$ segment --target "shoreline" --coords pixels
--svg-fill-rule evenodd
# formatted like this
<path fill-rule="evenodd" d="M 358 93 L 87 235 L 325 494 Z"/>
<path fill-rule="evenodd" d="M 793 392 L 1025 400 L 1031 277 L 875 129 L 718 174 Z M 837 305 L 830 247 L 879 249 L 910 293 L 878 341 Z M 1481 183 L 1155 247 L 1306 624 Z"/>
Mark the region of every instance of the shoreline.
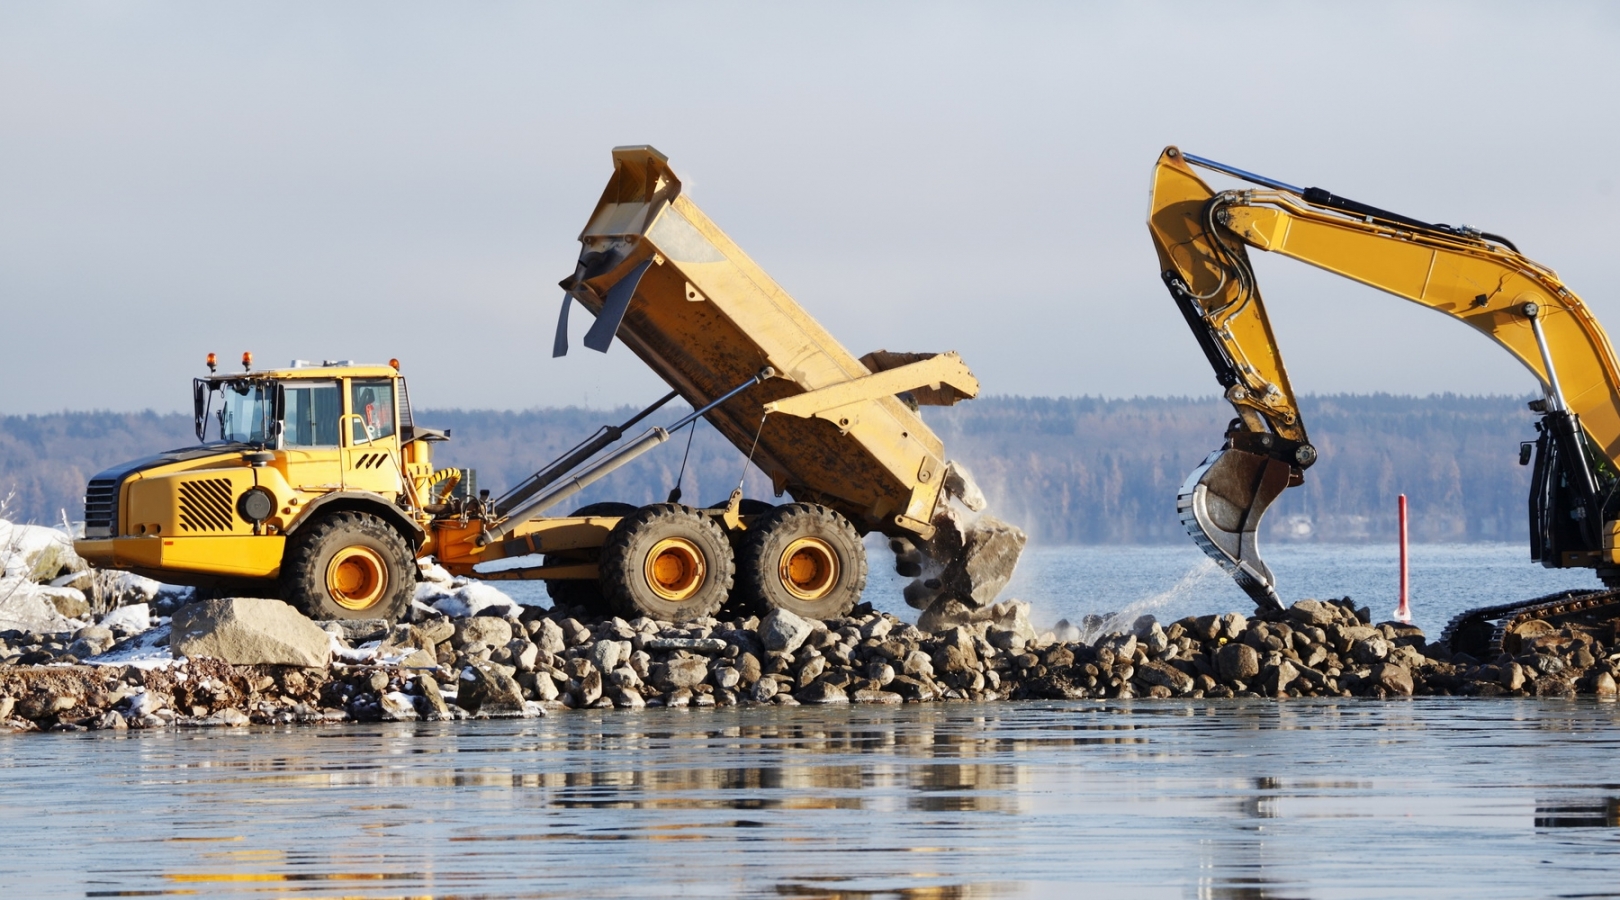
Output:
<path fill-rule="evenodd" d="M 1082 640 L 1078 634 L 1034 634 L 1020 608 L 1003 618 L 929 633 L 863 604 L 849 617 L 822 624 L 786 613 L 677 624 L 586 615 L 583 610 L 524 607 L 509 618 L 487 614 L 456 618 L 423 611 L 409 624 L 360 623 L 328 628 L 334 658 L 324 666 L 233 664 L 211 658 L 161 659 L 163 626 L 117 642 L 103 657 L 144 642 L 150 655 L 134 664 L 75 659 L 67 650 L 87 647 L 86 636 L 0 635 L 20 663 L 0 664 L 0 730 L 24 732 L 467 719 L 556 715 L 571 709 L 763 705 L 853 705 L 965 701 L 1357 697 L 1383 699 L 1415 696 L 1615 698 L 1620 665 L 1612 629 L 1538 623 L 1532 634 L 1513 634 L 1518 652 L 1482 662 L 1429 642 L 1417 627 L 1390 622 L 1374 625 L 1348 602 L 1305 600 L 1278 614 L 1191 616 L 1166 625 L 1144 616 L 1129 629 Z"/>

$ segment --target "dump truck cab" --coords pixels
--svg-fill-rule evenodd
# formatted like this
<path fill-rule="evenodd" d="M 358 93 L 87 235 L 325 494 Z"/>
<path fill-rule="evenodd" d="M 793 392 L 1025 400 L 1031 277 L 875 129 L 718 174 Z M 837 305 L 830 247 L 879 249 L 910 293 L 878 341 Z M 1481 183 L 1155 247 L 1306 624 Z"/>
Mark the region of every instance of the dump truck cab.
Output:
<path fill-rule="evenodd" d="M 425 540 L 426 496 L 432 490 L 431 442 L 445 438 L 441 433 L 414 427 L 404 380 L 395 365 L 294 362 L 289 368 L 254 371 L 245 355 L 243 372 L 217 373 L 193 381 L 194 416 L 198 445 L 126 463 L 95 475 L 87 487 L 85 535 L 77 549 L 92 565 L 130 570 L 172 582 L 219 587 L 282 581 L 291 543 L 303 532 L 334 528 L 335 517 L 391 546 L 339 554 L 318 574 L 339 610 L 398 614 L 404 607 L 398 596 L 415 575 L 387 557 L 397 543 L 413 551 Z"/>

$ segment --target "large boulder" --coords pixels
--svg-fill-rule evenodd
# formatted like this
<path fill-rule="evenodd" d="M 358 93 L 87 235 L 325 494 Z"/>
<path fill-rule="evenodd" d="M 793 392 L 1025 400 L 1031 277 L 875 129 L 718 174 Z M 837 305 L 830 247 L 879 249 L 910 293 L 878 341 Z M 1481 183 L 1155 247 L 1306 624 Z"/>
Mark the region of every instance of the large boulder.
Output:
<path fill-rule="evenodd" d="M 82 572 L 88 570 L 88 565 L 74 550 L 72 538 L 61 530 L 41 526 L 17 524 L 0 519 L 0 563 L 4 577 L 17 577 L 37 583 L 46 583 L 64 574 Z"/>
<path fill-rule="evenodd" d="M 278 600 L 257 598 L 230 598 L 191 603 L 177 611 L 173 618 L 170 645 L 173 656 L 214 658 L 235 665 L 287 665 L 309 667 L 325 667 L 330 659 L 331 639 L 322 628 L 290 606 Z"/>
<path fill-rule="evenodd" d="M 83 626 L 83 622 L 68 617 L 60 611 L 57 600 L 71 600 L 75 595 L 82 602 L 82 594 L 70 588 L 52 588 L 40 585 L 19 577 L 0 577 L 0 630 L 14 630 L 37 634 L 72 632 Z"/>
<path fill-rule="evenodd" d="M 777 609 L 772 611 L 761 620 L 758 633 L 767 650 L 789 653 L 795 652 L 813 632 L 814 626 L 807 620 L 785 609 Z"/>

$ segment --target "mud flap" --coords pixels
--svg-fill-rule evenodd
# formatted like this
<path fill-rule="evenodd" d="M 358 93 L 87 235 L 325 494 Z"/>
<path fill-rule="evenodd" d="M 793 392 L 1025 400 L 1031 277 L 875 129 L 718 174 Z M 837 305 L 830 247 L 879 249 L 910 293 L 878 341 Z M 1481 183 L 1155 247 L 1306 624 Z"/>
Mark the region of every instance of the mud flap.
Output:
<path fill-rule="evenodd" d="M 1266 510 L 1289 484 L 1293 468 L 1289 464 L 1266 455 L 1230 448 L 1214 452 L 1189 475 L 1178 496 L 1177 507 L 1183 526 L 1202 550 L 1222 566 L 1261 609 L 1282 609 L 1282 603 L 1274 587 L 1274 577 L 1260 556 L 1257 544 L 1258 526 Z"/>

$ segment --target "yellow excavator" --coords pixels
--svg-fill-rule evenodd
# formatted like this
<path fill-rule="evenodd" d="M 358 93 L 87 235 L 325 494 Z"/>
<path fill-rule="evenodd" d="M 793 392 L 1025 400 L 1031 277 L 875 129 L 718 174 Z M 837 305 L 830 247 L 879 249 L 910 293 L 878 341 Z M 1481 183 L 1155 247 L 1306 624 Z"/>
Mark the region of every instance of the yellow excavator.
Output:
<path fill-rule="evenodd" d="M 1248 257 L 1251 248 L 1288 256 L 1444 313 L 1480 331 L 1508 351 L 1538 379 L 1543 397 L 1528 404 L 1539 417 L 1536 439 L 1520 444 L 1520 464 L 1534 465 L 1529 506 L 1531 558 L 1550 568 L 1591 567 L 1608 589 L 1571 592 L 1469 611 L 1453 619 L 1442 639 L 1477 656 L 1490 651 L 1522 621 L 1609 617 L 1620 608 L 1620 498 L 1615 490 L 1620 449 L 1620 370 L 1608 337 L 1584 303 L 1549 268 L 1526 257 L 1505 237 L 1465 226 L 1430 223 L 1338 196 L 1319 187 L 1302 188 L 1171 148 L 1162 151 L 1153 173 L 1149 222 L 1163 280 L 1198 340 L 1237 416 L 1228 427 L 1224 444 L 1189 475 L 1178 496 L 1178 513 L 1195 542 L 1230 573 L 1262 610 L 1282 607 L 1273 576 L 1258 552 L 1258 529 L 1265 511 L 1286 488 L 1299 485 L 1318 455 L 1308 436 Z M 1196 167 L 1230 176 L 1253 186 L 1216 192 L 1194 171 Z"/>

